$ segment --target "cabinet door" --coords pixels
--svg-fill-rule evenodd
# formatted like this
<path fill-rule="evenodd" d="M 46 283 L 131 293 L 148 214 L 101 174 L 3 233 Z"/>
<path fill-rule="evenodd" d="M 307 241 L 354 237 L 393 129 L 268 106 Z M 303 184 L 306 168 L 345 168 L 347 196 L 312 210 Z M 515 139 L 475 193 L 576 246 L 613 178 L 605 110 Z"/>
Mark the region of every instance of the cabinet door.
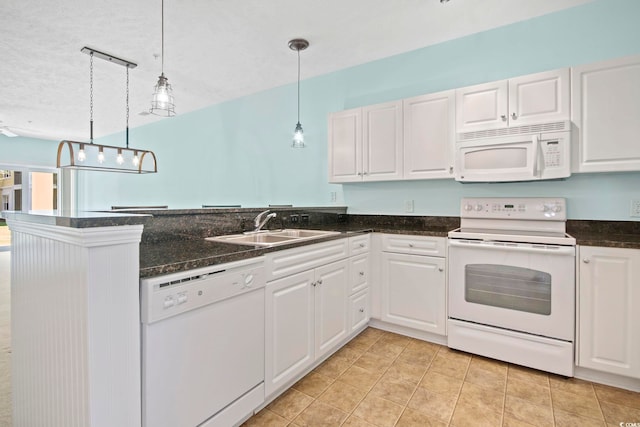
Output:
<path fill-rule="evenodd" d="M 318 359 L 331 350 L 340 341 L 347 336 L 348 332 L 348 272 L 347 261 L 343 260 L 315 269 L 315 358 Z"/>
<path fill-rule="evenodd" d="M 574 156 L 572 165 L 574 172 L 611 172 L 640 170 L 640 145 L 638 141 L 640 133 L 640 62 L 640 55 L 580 66 L 572 68 L 572 120 L 578 129 L 572 150 Z"/>
<path fill-rule="evenodd" d="M 579 291 L 578 295 L 579 307 L 578 365 L 629 377 L 640 378 L 640 301 L 640 250 L 590 247 L 580 246 L 579 251 Z"/>
<path fill-rule="evenodd" d="M 446 310 L 445 263 L 444 258 L 411 255 L 392 253 L 382 253 L 382 320 L 387 322 L 437 334 L 445 335 Z"/>
<path fill-rule="evenodd" d="M 362 108 L 357 108 L 329 114 L 329 138 L 329 159 L 328 163 L 329 169 L 328 174 L 329 178 L 329 182 L 350 182 L 362 180 Z"/>
<path fill-rule="evenodd" d="M 515 126 L 544 123 L 561 121 L 570 119 L 570 75 L 568 68 L 560 69 L 513 78 L 508 80 L 509 104 L 509 126 Z"/>
<path fill-rule="evenodd" d="M 492 82 L 459 89 L 456 90 L 456 124 L 457 132 L 467 132 L 491 129 L 503 128 L 508 126 L 508 110 L 507 106 L 508 98 L 508 83 L 506 79 L 501 81 Z"/>
<path fill-rule="evenodd" d="M 313 300 L 314 288 L 311 284 L 315 281 L 313 271 L 308 271 L 271 282 L 266 285 L 265 304 L 265 394 L 269 395 L 304 371 L 314 360 L 314 307 Z"/>
<path fill-rule="evenodd" d="M 403 108 L 404 116 L 404 179 L 422 179 L 453 178 L 453 155 L 455 144 L 455 90 L 421 96 L 404 100 Z"/>
<path fill-rule="evenodd" d="M 393 102 L 363 107 L 363 159 L 364 163 L 363 174 L 363 181 L 397 180 L 402 179 L 403 146 L 402 125 L 402 101 Z"/>

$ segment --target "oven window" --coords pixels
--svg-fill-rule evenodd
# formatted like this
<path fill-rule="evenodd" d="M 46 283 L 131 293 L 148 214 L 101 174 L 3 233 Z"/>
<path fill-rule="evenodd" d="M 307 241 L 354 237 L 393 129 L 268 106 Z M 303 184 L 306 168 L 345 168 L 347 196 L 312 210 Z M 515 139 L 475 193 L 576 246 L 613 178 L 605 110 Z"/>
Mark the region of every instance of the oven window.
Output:
<path fill-rule="evenodd" d="M 465 300 L 468 302 L 532 313 L 547 315 L 551 314 L 551 275 L 542 271 L 519 267 L 490 264 L 470 264 L 465 266 Z"/>

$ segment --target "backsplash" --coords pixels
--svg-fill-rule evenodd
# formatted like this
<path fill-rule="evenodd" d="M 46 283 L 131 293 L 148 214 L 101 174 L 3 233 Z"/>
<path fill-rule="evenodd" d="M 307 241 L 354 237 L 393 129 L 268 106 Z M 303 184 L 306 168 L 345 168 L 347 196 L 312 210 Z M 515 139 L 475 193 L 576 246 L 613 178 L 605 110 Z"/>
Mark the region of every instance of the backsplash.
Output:
<path fill-rule="evenodd" d="M 142 237 L 142 243 L 164 242 L 174 240 L 185 240 L 200 239 L 211 236 L 239 233 L 254 230 L 254 218 L 261 212 L 269 210 L 278 214 L 267 223 L 264 229 L 319 227 L 326 225 L 346 223 L 346 207 L 304 207 L 268 208 L 259 208 L 189 209 L 181 210 L 136 210 L 131 213 L 141 213 L 154 215 L 145 225 Z M 292 215 L 298 215 L 298 222 L 294 223 L 290 220 Z"/>

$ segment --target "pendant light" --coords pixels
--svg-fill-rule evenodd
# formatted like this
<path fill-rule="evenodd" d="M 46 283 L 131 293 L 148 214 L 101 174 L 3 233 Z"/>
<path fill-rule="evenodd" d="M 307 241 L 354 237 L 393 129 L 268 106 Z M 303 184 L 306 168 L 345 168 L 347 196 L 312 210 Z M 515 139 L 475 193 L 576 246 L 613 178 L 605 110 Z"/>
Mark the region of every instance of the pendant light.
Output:
<path fill-rule="evenodd" d="M 161 5 L 162 10 L 161 15 L 161 50 L 161 74 L 155 87 L 152 99 L 150 113 L 160 116 L 169 117 L 175 116 L 175 110 L 174 99 L 172 93 L 172 88 L 164 74 L 164 0 L 162 0 Z"/>
<path fill-rule="evenodd" d="M 138 64 L 96 50 L 88 47 L 83 47 L 81 51 L 90 56 L 90 138 L 89 143 L 65 140 L 59 143 L 57 153 L 57 168 L 132 173 L 157 173 L 157 167 L 155 154 L 148 150 L 129 148 L 129 68 L 135 68 Z M 124 66 L 126 70 L 126 147 L 111 146 L 94 143 L 93 130 L 93 64 L 94 56 L 109 62 Z M 68 152 L 68 163 L 63 164 L 63 152 L 66 148 Z M 145 158 L 150 160 L 143 165 Z"/>
<path fill-rule="evenodd" d="M 289 48 L 296 51 L 298 56 L 298 64 L 297 87 L 297 123 L 294 132 L 292 144 L 292 148 L 305 148 L 304 135 L 302 126 L 300 122 L 300 51 L 308 48 L 309 44 L 308 40 L 302 39 L 293 39 L 288 42 Z"/>

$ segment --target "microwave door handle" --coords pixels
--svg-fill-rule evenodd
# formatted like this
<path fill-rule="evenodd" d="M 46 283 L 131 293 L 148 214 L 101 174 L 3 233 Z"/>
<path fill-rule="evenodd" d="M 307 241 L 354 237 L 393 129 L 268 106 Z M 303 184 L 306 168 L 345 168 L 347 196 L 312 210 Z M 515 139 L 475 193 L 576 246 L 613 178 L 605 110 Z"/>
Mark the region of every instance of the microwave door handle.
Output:
<path fill-rule="evenodd" d="M 538 165 L 539 151 L 539 139 L 538 135 L 533 135 L 532 137 L 533 149 L 533 164 L 532 171 L 533 177 L 538 177 L 539 173 Z"/>

